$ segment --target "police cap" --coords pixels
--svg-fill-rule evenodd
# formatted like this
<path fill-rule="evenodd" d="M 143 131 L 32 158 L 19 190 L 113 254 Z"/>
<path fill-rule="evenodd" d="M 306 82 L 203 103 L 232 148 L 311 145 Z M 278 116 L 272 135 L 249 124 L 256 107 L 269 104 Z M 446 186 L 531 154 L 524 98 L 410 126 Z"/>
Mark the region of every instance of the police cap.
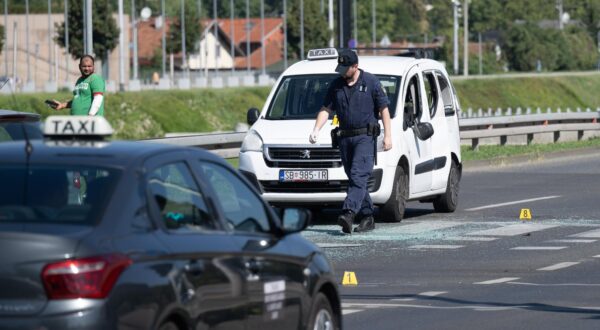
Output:
<path fill-rule="evenodd" d="M 349 49 L 342 49 L 339 51 L 338 58 L 338 64 L 335 70 L 337 72 L 342 75 L 344 75 L 351 66 L 358 63 L 358 58 L 357 54 L 353 51 Z"/>

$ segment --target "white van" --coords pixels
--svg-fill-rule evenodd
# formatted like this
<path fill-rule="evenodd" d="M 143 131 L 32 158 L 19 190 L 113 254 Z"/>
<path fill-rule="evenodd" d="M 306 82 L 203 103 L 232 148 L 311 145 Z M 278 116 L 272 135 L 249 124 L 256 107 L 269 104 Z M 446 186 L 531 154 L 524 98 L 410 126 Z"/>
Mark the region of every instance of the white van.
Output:
<path fill-rule="evenodd" d="M 384 221 L 397 222 L 403 218 L 406 201 L 413 200 L 432 202 L 435 210 L 441 212 L 451 212 L 456 209 L 462 168 L 458 120 L 459 103 L 444 66 L 437 61 L 411 57 L 359 56 L 359 68 L 376 75 L 387 92 L 390 103 L 389 108 L 392 119 L 393 149 L 384 153 L 382 144 L 383 132 L 377 140 L 377 161 L 368 184 L 370 195 L 374 204 L 380 207 L 379 218 Z M 331 117 L 321 130 L 317 144 L 310 144 L 309 137 L 329 86 L 338 75 L 334 70 L 337 64 L 337 50 L 330 48 L 309 51 L 308 59 L 297 63 L 287 69 L 276 82 L 262 110 L 252 109 L 248 110 L 248 121 L 251 127 L 242 145 L 239 160 L 239 170 L 262 189 L 263 197 L 273 205 L 303 205 L 314 209 L 325 206 L 340 206 L 346 197 L 348 180 L 341 163 L 339 150 L 332 148 L 330 132 L 335 126 Z"/>

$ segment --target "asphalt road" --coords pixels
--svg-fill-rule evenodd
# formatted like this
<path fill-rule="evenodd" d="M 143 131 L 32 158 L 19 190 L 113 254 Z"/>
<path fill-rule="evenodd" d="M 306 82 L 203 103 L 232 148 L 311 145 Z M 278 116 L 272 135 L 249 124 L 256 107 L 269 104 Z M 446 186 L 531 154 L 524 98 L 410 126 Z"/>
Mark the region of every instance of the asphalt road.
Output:
<path fill-rule="evenodd" d="M 464 171 L 461 186 L 459 209 L 453 214 L 434 214 L 431 204 L 410 203 L 405 220 L 396 224 L 377 223 L 376 231 L 365 234 L 343 235 L 335 224 L 335 213 L 321 215 L 321 223 L 309 227 L 304 235 L 322 247 L 332 262 L 341 281 L 345 271 L 355 272 L 358 285 L 341 285 L 345 329 L 600 329 L 600 151 L 586 152 L 558 159 L 500 167 L 469 168 Z M 521 221 L 519 217 L 521 208 L 531 209 L 532 221 Z"/>

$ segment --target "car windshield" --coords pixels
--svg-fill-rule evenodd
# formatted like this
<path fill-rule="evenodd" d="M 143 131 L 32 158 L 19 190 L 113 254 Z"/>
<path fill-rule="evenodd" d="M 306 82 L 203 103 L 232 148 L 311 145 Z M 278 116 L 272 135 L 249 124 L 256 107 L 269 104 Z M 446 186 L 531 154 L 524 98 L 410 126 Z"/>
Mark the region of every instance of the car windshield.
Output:
<path fill-rule="evenodd" d="M 332 74 L 321 74 L 319 75 L 311 75 L 289 76 L 282 79 L 272 100 L 267 113 L 266 119 L 277 120 L 300 119 L 314 119 L 321 108 L 328 89 L 332 81 L 340 75 Z M 390 102 L 389 108 L 392 118 L 395 113 L 396 104 L 400 82 L 400 76 L 376 75 L 385 89 Z"/>
<path fill-rule="evenodd" d="M 12 165 L 0 165 L 0 192 L 0 222 L 77 224 L 75 225 L 94 225 L 111 195 L 120 174 L 117 170 L 86 166 L 58 166 L 54 165 L 38 166 Z"/>
<path fill-rule="evenodd" d="M 43 134 L 39 122 L 23 122 L 5 121 L 7 122 L 0 121 L 0 142 L 8 141 L 25 140 L 25 133 L 30 140 L 37 139 L 43 139 Z"/>

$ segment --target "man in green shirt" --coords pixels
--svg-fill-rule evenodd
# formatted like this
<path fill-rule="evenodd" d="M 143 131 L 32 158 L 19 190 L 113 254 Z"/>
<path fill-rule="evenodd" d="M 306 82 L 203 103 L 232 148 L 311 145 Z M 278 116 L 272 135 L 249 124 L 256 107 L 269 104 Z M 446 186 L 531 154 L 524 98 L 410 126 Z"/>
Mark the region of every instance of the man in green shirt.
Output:
<path fill-rule="evenodd" d="M 81 77 L 77 81 L 73 92 L 74 96 L 72 100 L 67 102 L 59 102 L 54 99 L 56 111 L 66 108 L 71 108 L 71 115 L 75 115 L 104 116 L 104 103 L 105 83 L 103 79 L 100 75 L 94 74 L 94 58 L 89 55 L 85 55 L 80 59 L 79 68 L 81 73 Z"/>

